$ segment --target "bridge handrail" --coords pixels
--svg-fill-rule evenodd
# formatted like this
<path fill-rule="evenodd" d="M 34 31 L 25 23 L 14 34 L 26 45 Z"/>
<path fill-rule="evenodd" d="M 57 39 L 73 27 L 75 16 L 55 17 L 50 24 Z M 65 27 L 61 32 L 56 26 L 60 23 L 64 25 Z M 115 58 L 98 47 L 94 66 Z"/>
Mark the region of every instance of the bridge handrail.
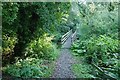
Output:
<path fill-rule="evenodd" d="M 76 39 L 77 31 L 75 31 L 72 36 L 71 38 L 71 42 L 74 42 Z"/>
<path fill-rule="evenodd" d="M 69 31 L 61 37 L 61 44 L 65 43 L 65 42 L 72 33 L 72 29 Z"/>

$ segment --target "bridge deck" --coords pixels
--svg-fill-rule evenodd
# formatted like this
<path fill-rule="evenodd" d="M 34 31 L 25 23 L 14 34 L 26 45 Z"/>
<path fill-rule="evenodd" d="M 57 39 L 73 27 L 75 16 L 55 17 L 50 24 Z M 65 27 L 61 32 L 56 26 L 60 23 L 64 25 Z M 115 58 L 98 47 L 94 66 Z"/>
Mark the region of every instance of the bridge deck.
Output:
<path fill-rule="evenodd" d="M 62 46 L 61 48 L 63 49 L 64 48 L 70 48 L 72 43 L 71 40 L 72 42 L 72 37 L 71 39 L 72 35 L 71 35 Z"/>

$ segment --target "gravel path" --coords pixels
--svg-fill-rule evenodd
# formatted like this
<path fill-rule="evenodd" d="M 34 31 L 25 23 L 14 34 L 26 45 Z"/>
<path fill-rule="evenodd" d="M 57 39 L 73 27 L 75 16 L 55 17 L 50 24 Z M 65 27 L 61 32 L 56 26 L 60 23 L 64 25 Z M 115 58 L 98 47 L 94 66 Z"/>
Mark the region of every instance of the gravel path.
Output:
<path fill-rule="evenodd" d="M 56 63 L 56 67 L 54 72 L 52 76 L 52 78 L 75 78 L 75 76 L 72 71 L 71 69 L 71 65 L 75 63 L 75 59 L 73 59 L 72 55 L 69 49 L 71 45 L 71 37 L 69 37 L 67 41 L 66 41 L 62 47 L 61 51 L 60 56 Z"/>

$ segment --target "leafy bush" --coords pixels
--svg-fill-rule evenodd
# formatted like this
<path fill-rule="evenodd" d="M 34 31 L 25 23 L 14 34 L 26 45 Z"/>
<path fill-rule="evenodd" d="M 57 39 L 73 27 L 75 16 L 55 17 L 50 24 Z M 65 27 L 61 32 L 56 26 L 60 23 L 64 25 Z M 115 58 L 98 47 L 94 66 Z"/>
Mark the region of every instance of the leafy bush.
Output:
<path fill-rule="evenodd" d="M 14 52 L 14 50 L 13 50 L 15 46 L 15 45 L 17 42 L 17 37 L 13 36 L 10 36 L 10 37 L 7 35 L 3 35 L 2 37 L 3 41 L 2 43 L 2 47 L 3 51 L 2 49 L 3 53 L 2 51 L 3 55 Z"/>
<path fill-rule="evenodd" d="M 99 59 L 104 61 L 104 60 L 108 58 L 108 59 L 114 57 L 113 54 L 114 56 L 114 54 L 119 52 L 118 45 L 119 41 L 117 40 L 115 40 L 111 38 L 104 35 L 101 35 L 97 38 L 91 38 L 86 45 L 87 49 L 86 47 L 87 51 L 87 53 L 92 55 L 96 54 L 94 55 Z"/>
<path fill-rule="evenodd" d="M 25 51 L 25 56 L 28 57 L 32 57 L 42 59 L 49 59 L 53 58 L 54 54 L 57 54 L 53 51 L 55 51 L 54 45 L 53 47 L 51 40 L 52 40 L 52 37 L 47 37 L 46 33 L 43 37 L 39 38 L 37 39 L 39 40 L 35 40 L 31 41 L 32 42 L 28 44 L 28 46 Z"/>
<path fill-rule="evenodd" d="M 87 64 L 74 64 L 72 67 L 73 71 L 78 78 L 96 78 L 91 74 L 92 72 L 92 66 Z"/>
<path fill-rule="evenodd" d="M 97 58 L 97 59 L 104 60 L 105 58 L 109 58 L 108 59 L 113 57 L 118 54 L 119 51 L 118 46 L 119 41 L 117 40 L 115 40 L 105 35 L 101 35 L 97 38 L 98 37 L 91 37 L 90 39 L 85 41 L 84 39 L 84 41 L 80 41 L 75 44 L 73 44 L 73 51 L 77 51 L 75 52 L 79 53 L 81 49 L 82 52 L 80 53 L 84 53 L 85 51 L 86 55 L 91 55 Z"/>
<path fill-rule="evenodd" d="M 118 58 L 120 50 L 119 49 L 119 45 L 118 47 L 120 40 L 119 42 L 118 33 L 118 16 L 117 11 L 118 13 L 118 7 L 116 7 L 120 4 L 114 3 L 109 3 L 106 5 L 107 4 L 97 3 L 93 3 L 95 2 L 88 4 L 78 4 L 79 12 L 80 12 L 78 18 L 79 16 L 79 22 L 77 27 L 78 31 L 78 36 L 80 40 L 79 40 L 74 43 L 73 44 L 71 49 L 75 52 L 74 55 L 76 55 L 78 57 L 84 55 L 85 55 L 86 59 L 86 60 L 88 63 L 92 63 L 94 62 L 98 67 L 103 68 L 110 68 L 109 70 L 105 71 L 106 73 L 111 75 L 110 71 L 111 72 L 113 73 L 117 76 L 118 76 L 119 72 L 118 73 L 118 68 L 119 62 L 118 64 L 119 56 Z M 96 70 L 96 74 L 98 74 L 99 70 L 98 73 Z M 103 77 L 102 75 L 101 77 Z M 115 78 L 117 79 L 119 78 Z M 111 9 L 113 10 L 110 10 Z"/>
<path fill-rule="evenodd" d="M 19 9 L 18 7 L 20 6 L 16 3 L 4 3 L 3 6 L 2 15 L 2 19 L 3 23 L 5 23 L 9 24 L 9 25 L 13 23 L 16 18 L 17 20 L 17 13 Z"/>
<path fill-rule="evenodd" d="M 46 71 L 47 71 L 48 67 L 43 65 L 40 64 L 42 64 L 42 60 L 37 59 L 33 58 L 28 58 L 24 60 L 22 60 L 22 59 L 15 63 L 16 64 L 10 65 L 8 66 L 3 68 L 3 71 L 6 73 L 12 75 L 10 76 L 22 77 L 29 78 L 27 77 L 32 78 L 38 78 L 44 76 Z"/>
<path fill-rule="evenodd" d="M 112 38 L 105 35 L 101 35 L 98 37 L 92 37 L 88 40 L 81 41 L 77 41 L 77 42 L 73 44 L 72 50 L 78 54 L 79 57 L 81 55 L 79 54 L 84 54 L 86 56 L 86 60 L 88 63 L 92 63 L 93 62 L 99 66 L 100 67 L 106 68 L 110 68 L 113 69 L 112 73 L 113 71 L 114 75 L 117 75 L 117 77 L 119 72 L 116 70 L 120 69 L 118 68 L 119 64 L 118 62 L 119 58 L 119 47 L 118 43 L 119 45 L 119 40 L 112 39 Z"/>
<path fill-rule="evenodd" d="M 6 55 L 2 57 L 4 57 L 9 54 L 11 55 L 14 51 L 15 44 L 19 41 L 18 40 L 16 32 L 18 26 L 15 26 L 17 25 L 13 23 L 16 22 L 18 12 L 19 8 L 18 9 L 19 5 L 16 3 L 3 3 L 2 6 L 2 27 L 3 25 L 2 30 L 2 40 L 3 38 L 2 43 L 2 51 L 3 55 Z M 4 60 L 3 61 L 4 63 Z"/>
<path fill-rule="evenodd" d="M 39 58 L 44 56 L 44 58 L 46 53 L 46 58 L 49 57 L 50 57 L 51 53 L 48 54 L 48 52 L 53 52 L 52 45 L 52 43 L 50 42 L 46 42 L 45 38 L 39 39 L 37 38 L 41 38 L 45 33 L 53 34 L 52 33 L 56 31 L 58 33 L 65 29 L 59 27 L 61 23 L 62 19 L 62 16 L 63 18 L 64 14 L 68 14 L 69 9 L 70 5 L 70 3 L 60 3 L 48 2 L 50 3 L 43 2 L 37 3 L 33 2 L 29 3 L 23 3 L 11 2 L 7 3 L 2 3 L 2 26 L 3 35 L 2 33 L 3 38 L 2 43 L 3 41 L 3 54 L 10 54 L 13 53 L 12 57 L 9 55 L 8 55 L 10 58 L 21 57 L 25 56 L 24 51 L 27 45 L 29 49 L 27 49 L 26 54 L 30 54 L 31 55 L 34 51 L 35 53 L 36 54 L 32 56 L 36 56 L 39 52 Z M 13 60 L 8 60 L 8 61 L 3 60 L 3 62 L 13 62 Z M 7 58 L 7 56 L 6 55 L 3 57 Z M 36 45 L 36 44 L 40 44 L 41 45 Z M 31 50 L 31 48 L 33 49 L 35 50 Z M 65 6 L 66 8 L 63 7 Z M 42 45 L 42 49 L 41 47 Z M 34 47 L 36 48 L 33 48 Z M 43 49 L 45 50 L 42 50 Z"/>

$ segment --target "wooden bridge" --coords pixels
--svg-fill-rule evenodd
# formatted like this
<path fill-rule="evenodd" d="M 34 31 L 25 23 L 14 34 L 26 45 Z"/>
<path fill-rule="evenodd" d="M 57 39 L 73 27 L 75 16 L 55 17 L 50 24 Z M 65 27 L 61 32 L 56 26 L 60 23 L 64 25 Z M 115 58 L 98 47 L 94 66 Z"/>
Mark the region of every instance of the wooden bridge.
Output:
<path fill-rule="evenodd" d="M 72 29 L 69 31 L 61 37 L 61 43 L 62 47 L 60 48 L 70 48 L 71 44 L 76 40 L 77 31 L 73 32 Z M 67 39 L 67 43 L 66 41 Z M 67 44 L 67 45 L 66 46 L 66 44 Z"/>

